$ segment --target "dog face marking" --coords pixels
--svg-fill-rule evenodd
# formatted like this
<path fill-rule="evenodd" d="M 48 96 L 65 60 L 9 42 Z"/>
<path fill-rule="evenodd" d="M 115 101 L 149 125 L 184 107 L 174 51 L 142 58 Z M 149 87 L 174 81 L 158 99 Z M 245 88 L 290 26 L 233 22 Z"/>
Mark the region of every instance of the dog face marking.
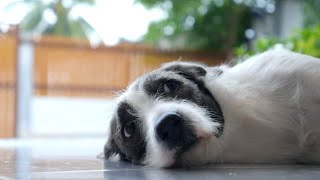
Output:
<path fill-rule="evenodd" d="M 129 86 L 125 93 L 120 96 L 118 100 L 118 108 L 111 122 L 111 131 L 108 142 L 105 147 L 105 155 L 107 158 L 115 154 L 119 154 L 122 159 L 141 164 L 148 164 L 158 166 L 172 166 L 179 159 L 181 155 L 198 144 L 203 137 L 218 136 L 222 133 L 223 123 L 222 113 L 219 105 L 205 86 L 203 79 L 207 72 L 202 66 L 185 63 L 179 64 L 169 64 L 160 69 L 147 74 L 136 80 L 133 84 Z"/>
<path fill-rule="evenodd" d="M 108 156 L 110 156 L 114 153 L 119 154 L 121 159 L 125 160 L 130 161 L 136 164 L 139 164 L 143 158 L 145 154 L 146 148 L 145 142 L 143 137 L 143 133 L 141 129 L 141 122 L 139 121 L 135 111 L 130 105 L 124 102 L 119 105 L 116 113 L 113 118 L 111 122 L 111 132 L 113 136 L 110 140 L 110 144 L 106 146 L 105 152 L 109 152 Z"/>

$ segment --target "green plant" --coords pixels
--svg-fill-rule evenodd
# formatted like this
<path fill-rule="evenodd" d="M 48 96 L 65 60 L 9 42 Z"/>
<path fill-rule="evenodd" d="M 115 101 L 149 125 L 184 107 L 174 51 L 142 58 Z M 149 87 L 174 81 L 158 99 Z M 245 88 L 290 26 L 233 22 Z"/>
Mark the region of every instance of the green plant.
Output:
<path fill-rule="evenodd" d="M 318 24 L 320 19 L 320 1 L 318 0 L 300 0 L 300 2 L 302 6 L 303 13 L 303 17 L 304 25 L 307 26 L 313 26 Z"/>
<path fill-rule="evenodd" d="M 249 51 L 247 47 L 243 45 L 235 49 L 235 54 L 238 56 L 252 55 L 258 53 L 260 53 L 276 46 L 281 46 L 287 49 L 317 57 L 320 57 L 320 24 L 317 25 L 305 28 L 293 33 L 291 36 L 285 39 L 278 39 L 274 37 L 264 38 L 260 38 L 254 43 L 252 48 Z"/>
<path fill-rule="evenodd" d="M 253 8 L 259 11 L 265 12 L 267 7 L 275 5 L 275 0 L 191 0 L 185 1 L 183 0 L 135 0 L 149 8 L 159 8 L 166 12 L 167 16 L 166 18 L 160 21 L 152 23 L 149 27 L 148 32 L 144 38 L 145 41 L 156 45 L 167 44 L 169 48 L 180 49 L 209 49 L 217 51 L 232 52 L 233 48 L 245 42 L 245 38 L 244 31 L 250 27 L 251 20 L 252 16 L 251 11 Z M 259 2 L 263 4 L 262 8 L 258 3 Z"/>
<path fill-rule="evenodd" d="M 98 36 L 94 29 L 82 16 L 78 16 L 72 17 L 72 10 L 76 7 L 80 5 L 87 6 L 92 6 L 95 4 L 95 0 L 71 0 L 67 1 L 59 0 L 50 1 L 36 0 L 15 0 L 10 3 L 7 6 L 4 10 L 9 11 L 17 5 L 22 4 L 26 5 L 29 9 L 28 13 L 23 18 L 19 25 L 22 31 L 35 34 L 50 34 L 69 37 L 81 38 L 85 38 L 89 39 L 90 35 L 94 35 Z M 49 19 L 45 18 L 49 16 Z"/>

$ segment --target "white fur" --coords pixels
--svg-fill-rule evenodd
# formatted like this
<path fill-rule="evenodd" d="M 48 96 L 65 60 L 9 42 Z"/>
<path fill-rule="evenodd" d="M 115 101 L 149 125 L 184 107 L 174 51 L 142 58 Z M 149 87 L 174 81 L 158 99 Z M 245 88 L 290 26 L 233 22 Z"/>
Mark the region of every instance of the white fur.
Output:
<path fill-rule="evenodd" d="M 184 154 L 183 159 L 190 164 L 200 164 L 213 162 L 234 163 L 288 163 L 296 161 L 320 163 L 320 60 L 312 57 L 287 51 L 274 50 L 264 53 L 251 58 L 244 62 L 230 69 L 224 69 L 224 73 L 220 76 L 210 73 L 206 77 L 206 85 L 221 105 L 225 120 L 224 133 L 220 138 L 213 137 L 210 141 L 205 143 Z M 308 152 L 307 145 L 314 149 Z M 204 152 L 210 152 L 203 157 Z"/>
<path fill-rule="evenodd" d="M 156 122 L 159 117 L 161 117 L 161 114 L 170 112 L 175 113 L 182 114 L 190 119 L 192 125 L 195 129 L 195 135 L 199 138 L 204 139 L 208 139 L 214 134 L 218 132 L 219 123 L 213 122 L 207 120 L 208 114 L 205 110 L 187 101 L 183 101 L 181 102 L 177 101 L 169 102 L 164 102 L 158 101 L 154 107 L 150 108 L 147 118 L 147 157 L 144 163 L 154 166 L 163 167 L 167 167 L 172 165 L 175 161 L 174 157 L 175 157 L 176 150 L 168 150 L 162 146 L 156 139 L 154 130 L 156 126 Z"/>
<path fill-rule="evenodd" d="M 145 121 L 144 126 L 146 134 L 147 152 L 145 163 L 154 166 L 166 167 L 175 163 L 175 152 L 167 150 L 156 140 L 154 131 L 155 119 L 165 112 L 172 111 L 181 113 L 192 119 L 198 137 L 203 137 L 201 142 L 196 146 L 183 154 L 180 161 L 187 165 L 198 165 L 208 163 L 289 163 L 297 160 L 307 162 L 315 162 L 320 163 L 320 60 L 309 56 L 282 50 L 274 50 L 253 57 L 242 63 L 231 68 L 225 65 L 218 67 L 206 67 L 208 72 L 205 78 L 205 85 L 218 101 L 222 109 L 225 121 L 223 135 L 218 138 L 213 135 L 219 124 L 211 121 L 205 110 L 187 101 L 173 101 L 167 102 L 150 97 L 144 92 L 136 92 L 132 84 L 128 89 L 119 99 L 119 101 L 127 100 L 137 110 L 140 118 Z M 310 152 L 308 148 L 313 148 Z M 221 69 L 223 73 L 219 74 Z"/>
<path fill-rule="evenodd" d="M 188 101 L 173 101 L 167 102 L 160 99 L 155 99 L 149 96 L 146 92 L 142 91 L 135 91 L 133 87 L 136 84 L 132 84 L 125 93 L 120 96 L 118 100 L 120 102 L 125 101 L 131 104 L 133 108 L 137 111 L 138 115 L 137 116 L 143 121 L 145 135 L 147 144 L 147 149 L 145 161 L 142 163 L 146 164 L 159 167 L 167 167 L 172 165 L 175 161 L 174 157 L 176 152 L 175 150 L 168 150 L 160 145 L 156 138 L 154 130 L 156 126 L 156 120 L 160 117 L 162 113 L 170 112 L 183 114 L 190 119 L 195 129 L 195 133 L 198 138 L 206 139 L 210 138 L 212 134 L 216 134 L 220 125 L 219 123 L 208 121 L 207 118 L 209 116 L 208 112 L 204 109 L 199 107 Z"/>

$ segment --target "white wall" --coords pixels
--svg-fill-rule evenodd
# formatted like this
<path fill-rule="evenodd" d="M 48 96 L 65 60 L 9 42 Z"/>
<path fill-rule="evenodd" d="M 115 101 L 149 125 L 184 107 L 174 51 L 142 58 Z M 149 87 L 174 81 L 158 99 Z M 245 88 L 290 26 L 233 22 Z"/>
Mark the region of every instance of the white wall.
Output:
<path fill-rule="evenodd" d="M 107 128 L 107 123 L 111 116 L 115 105 L 113 99 L 92 99 L 78 98 L 56 97 L 35 97 L 32 99 L 31 124 L 30 123 L 31 131 L 31 135 L 50 136 L 55 135 L 62 136 L 66 135 L 75 136 L 80 135 L 105 136 Z"/>

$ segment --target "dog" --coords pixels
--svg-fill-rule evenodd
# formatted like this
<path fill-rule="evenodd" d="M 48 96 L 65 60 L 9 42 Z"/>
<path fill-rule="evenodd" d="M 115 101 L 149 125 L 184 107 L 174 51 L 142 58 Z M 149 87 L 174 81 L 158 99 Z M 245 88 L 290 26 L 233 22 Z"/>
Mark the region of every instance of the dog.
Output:
<path fill-rule="evenodd" d="M 134 81 L 117 99 L 117 105 L 110 122 L 107 142 L 104 148 L 104 154 L 106 159 L 119 158 L 136 164 L 167 168 L 174 167 L 190 167 L 213 163 L 320 163 L 320 59 L 286 50 L 271 50 L 252 57 L 232 67 L 225 65 L 213 67 L 187 62 L 173 62 L 165 64 L 161 68 L 146 74 Z"/>

